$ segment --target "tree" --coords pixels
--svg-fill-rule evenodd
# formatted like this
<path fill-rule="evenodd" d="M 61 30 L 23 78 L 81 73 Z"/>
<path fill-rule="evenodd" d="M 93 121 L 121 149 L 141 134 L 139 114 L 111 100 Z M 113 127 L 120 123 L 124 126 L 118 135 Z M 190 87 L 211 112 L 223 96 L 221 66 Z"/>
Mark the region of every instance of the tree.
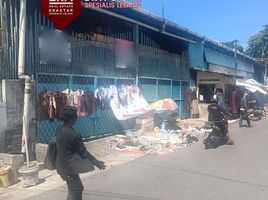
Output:
<path fill-rule="evenodd" d="M 225 42 L 223 44 L 228 47 L 233 49 L 237 49 L 238 51 L 243 52 L 244 50 L 244 49 L 241 45 L 237 44 L 238 43 L 234 40 L 235 41 Z"/>
<path fill-rule="evenodd" d="M 248 41 L 248 48 L 245 53 L 252 57 L 257 58 L 263 58 L 268 56 L 268 25 L 264 25 L 264 28 L 260 32 L 255 35 L 251 36 Z"/>

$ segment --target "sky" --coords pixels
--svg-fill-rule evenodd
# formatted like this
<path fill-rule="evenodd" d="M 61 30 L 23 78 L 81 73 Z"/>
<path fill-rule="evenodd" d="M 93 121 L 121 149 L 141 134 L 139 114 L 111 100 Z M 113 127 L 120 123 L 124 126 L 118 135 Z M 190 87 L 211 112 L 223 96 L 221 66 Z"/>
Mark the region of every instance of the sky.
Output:
<path fill-rule="evenodd" d="M 162 16 L 162 7 L 164 4 L 164 17 L 182 26 L 207 37 L 208 38 L 222 42 L 232 41 L 236 39 L 240 41 L 239 44 L 245 48 L 247 47 L 247 42 L 250 36 L 257 34 L 262 29 L 263 25 L 268 25 L 268 0 L 141 0 L 143 9 L 147 10 L 156 15 Z"/>

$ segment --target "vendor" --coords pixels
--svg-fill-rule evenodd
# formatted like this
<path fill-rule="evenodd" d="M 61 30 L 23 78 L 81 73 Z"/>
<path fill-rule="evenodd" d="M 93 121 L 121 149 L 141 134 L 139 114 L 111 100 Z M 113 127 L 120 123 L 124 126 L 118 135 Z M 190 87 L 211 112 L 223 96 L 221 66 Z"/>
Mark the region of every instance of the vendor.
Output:
<path fill-rule="evenodd" d="M 178 117 L 178 113 L 173 113 L 169 115 L 167 121 L 167 129 L 170 130 L 180 130 L 181 128 L 179 126 L 177 121 Z"/>

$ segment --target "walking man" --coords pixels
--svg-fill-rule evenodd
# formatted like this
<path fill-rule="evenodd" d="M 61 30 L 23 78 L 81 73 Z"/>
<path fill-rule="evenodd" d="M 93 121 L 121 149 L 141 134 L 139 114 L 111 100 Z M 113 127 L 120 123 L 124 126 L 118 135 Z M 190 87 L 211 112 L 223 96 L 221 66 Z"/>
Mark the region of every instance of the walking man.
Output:
<path fill-rule="evenodd" d="M 242 127 L 242 123 L 244 118 L 247 122 L 247 127 L 251 127 L 250 120 L 248 114 L 248 103 L 247 99 L 248 93 L 249 92 L 245 91 L 241 100 L 240 105 L 240 116 L 239 127 Z"/>

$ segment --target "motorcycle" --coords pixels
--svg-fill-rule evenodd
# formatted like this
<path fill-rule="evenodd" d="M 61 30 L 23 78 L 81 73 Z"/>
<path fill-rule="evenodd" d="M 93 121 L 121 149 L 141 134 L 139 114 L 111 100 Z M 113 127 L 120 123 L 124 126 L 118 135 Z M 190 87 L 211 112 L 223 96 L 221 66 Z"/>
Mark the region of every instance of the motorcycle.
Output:
<path fill-rule="evenodd" d="M 259 108 L 255 108 L 257 109 L 248 109 L 247 114 L 248 112 L 248 116 L 251 121 L 256 121 L 261 120 L 264 114 L 263 115 L 263 110 Z"/>
<path fill-rule="evenodd" d="M 203 141 L 203 143 L 205 147 L 205 149 L 214 149 L 219 147 L 220 146 L 225 144 L 227 140 L 226 139 L 226 138 L 222 133 L 220 129 L 215 123 L 220 121 L 209 121 L 211 122 L 207 122 L 206 127 L 207 131 L 206 132 L 207 135 Z M 225 121 L 221 121 L 221 123 L 226 123 Z"/>

